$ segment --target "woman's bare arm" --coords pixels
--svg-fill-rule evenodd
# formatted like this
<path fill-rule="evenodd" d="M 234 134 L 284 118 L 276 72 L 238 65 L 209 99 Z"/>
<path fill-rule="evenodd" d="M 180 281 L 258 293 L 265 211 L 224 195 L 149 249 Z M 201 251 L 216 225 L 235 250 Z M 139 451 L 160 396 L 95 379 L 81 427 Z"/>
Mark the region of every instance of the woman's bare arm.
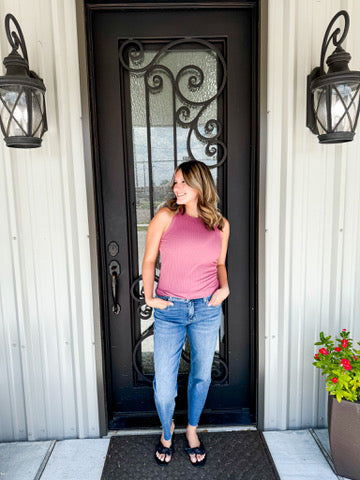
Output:
<path fill-rule="evenodd" d="M 154 308 L 163 308 L 172 303 L 161 299 L 153 297 L 154 280 L 156 259 L 158 255 L 161 237 L 168 227 L 170 225 L 173 214 L 168 208 L 162 208 L 154 217 L 150 222 L 147 233 L 144 258 L 142 266 L 142 276 L 145 299 L 147 305 Z"/>
<path fill-rule="evenodd" d="M 225 218 L 225 224 L 223 229 L 221 232 L 222 242 L 222 246 L 221 253 L 218 259 L 217 266 L 217 271 L 219 284 L 219 288 L 214 293 L 210 301 L 209 300 L 209 305 L 214 306 L 218 305 L 228 297 L 230 293 L 227 277 L 227 272 L 225 264 L 227 252 L 229 236 L 230 234 L 230 227 L 229 223 Z"/>

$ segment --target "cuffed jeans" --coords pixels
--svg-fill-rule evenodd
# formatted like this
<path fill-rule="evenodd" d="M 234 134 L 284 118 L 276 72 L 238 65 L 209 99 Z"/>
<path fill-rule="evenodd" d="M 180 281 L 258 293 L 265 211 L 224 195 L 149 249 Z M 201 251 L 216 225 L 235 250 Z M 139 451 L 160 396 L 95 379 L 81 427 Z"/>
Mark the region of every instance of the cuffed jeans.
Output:
<path fill-rule="evenodd" d="M 177 394 L 177 377 L 181 354 L 187 335 L 189 339 L 191 354 L 191 359 L 187 393 L 188 403 L 188 421 L 190 425 L 197 426 L 207 396 L 211 378 L 211 371 L 221 318 L 221 306 L 208 306 L 211 295 L 204 298 L 190 300 L 173 297 L 158 296 L 173 303 L 164 309 L 154 309 L 154 353 L 155 375 L 153 384 L 156 408 L 163 428 L 164 440 L 170 440 L 171 436 L 170 430 L 175 406 L 175 398 Z"/>

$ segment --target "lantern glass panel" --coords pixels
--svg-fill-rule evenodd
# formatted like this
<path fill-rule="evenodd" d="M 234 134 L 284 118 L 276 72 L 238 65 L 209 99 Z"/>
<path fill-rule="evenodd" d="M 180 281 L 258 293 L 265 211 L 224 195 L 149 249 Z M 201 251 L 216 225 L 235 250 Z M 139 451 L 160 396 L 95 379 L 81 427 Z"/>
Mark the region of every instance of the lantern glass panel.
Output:
<path fill-rule="evenodd" d="M 33 136 L 37 136 L 41 137 L 44 132 L 43 116 L 44 112 L 44 95 L 42 91 L 38 89 L 31 89 L 32 115 L 32 129 L 31 133 Z"/>
<path fill-rule="evenodd" d="M 0 87 L 0 112 L 2 127 L 5 134 L 10 137 L 17 136 L 42 136 L 43 132 L 44 93 L 39 89 L 15 85 L 9 85 Z"/>
<path fill-rule="evenodd" d="M 316 117 L 316 122 L 319 134 L 327 133 L 327 116 L 326 93 L 326 87 L 319 87 L 314 90 L 314 109 Z"/>
<path fill-rule="evenodd" d="M 333 131 L 350 131 L 354 130 L 354 124 L 359 102 L 359 97 L 358 93 L 359 89 L 359 85 L 357 81 L 356 83 L 338 84 L 333 86 L 332 89 L 331 101 L 332 103 L 331 107 L 332 125 Z"/>
<path fill-rule="evenodd" d="M 359 82 L 348 82 L 350 83 L 332 84 L 314 89 L 314 103 L 319 134 L 335 132 L 353 132 L 356 126 L 357 114 L 359 103 Z"/>
<path fill-rule="evenodd" d="M 1 109 L 0 113 L 7 136 L 22 136 L 27 134 L 28 116 L 26 97 L 23 86 L 14 85 L 2 87 L 0 90 L 1 100 Z"/>

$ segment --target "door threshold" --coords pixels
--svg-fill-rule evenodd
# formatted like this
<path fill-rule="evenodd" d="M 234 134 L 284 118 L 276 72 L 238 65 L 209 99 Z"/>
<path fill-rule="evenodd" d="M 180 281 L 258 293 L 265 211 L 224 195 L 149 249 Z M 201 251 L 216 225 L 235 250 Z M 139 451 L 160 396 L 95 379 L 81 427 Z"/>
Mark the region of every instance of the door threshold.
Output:
<path fill-rule="evenodd" d="M 119 436 L 142 435 L 156 435 L 161 433 L 161 428 L 143 428 L 139 429 L 134 429 L 112 430 L 108 431 L 107 435 L 106 435 L 101 438 L 110 438 L 114 436 Z M 220 432 L 245 431 L 256 431 L 257 427 L 253 425 L 240 425 L 242 426 L 234 425 L 227 425 L 225 426 L 208 426 L 198 427 L 197 431 L 200 433 L 205 432 L 213 433 Z M 186 428 L 176 428 L 176 433 L 186 433 Z"/>

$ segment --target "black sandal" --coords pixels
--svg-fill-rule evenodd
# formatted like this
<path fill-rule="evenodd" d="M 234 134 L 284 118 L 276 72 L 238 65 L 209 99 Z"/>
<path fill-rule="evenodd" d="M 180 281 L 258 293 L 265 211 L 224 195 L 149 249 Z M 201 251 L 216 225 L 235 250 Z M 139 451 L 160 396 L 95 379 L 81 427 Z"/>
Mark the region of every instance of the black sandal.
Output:
<path fill-rule="evenodd" d="M 173 440 L 174 434 L 172 436 L 172 441 L 170 447 L 165 447 L 162 443 L 160 438 L 160 440 L 156 448 L 154 456 L 155 460 L 158 465 L 167 465 L 171 462 L 172 456 L 174 452 Z M 162 461 L 161 459 L 157 457 L 156 453 L 163 454 L 164 454 L 164 458 Z M 165 460 L 166 456 L 170 456 L 171 457 L 169 461 Z"/>
<path fill-rule="evenodd" d="M 195 467 L 201 467 L 205 464 L 207 457 L 206 453 L 205 448 L 202 442 L 200 440 L 200 446 L 198 447 L 191 448 L 187 440 L 187 446 L 184 450 L 189 456 L 190 463 Z M 205 456 L 202 460 L 198 461 L 196 455 L 205 455 Z M 195 455 L 196 461 L 194 462 L 191 460 L 190 455 L 194 455 L 193 454 Z"/>

